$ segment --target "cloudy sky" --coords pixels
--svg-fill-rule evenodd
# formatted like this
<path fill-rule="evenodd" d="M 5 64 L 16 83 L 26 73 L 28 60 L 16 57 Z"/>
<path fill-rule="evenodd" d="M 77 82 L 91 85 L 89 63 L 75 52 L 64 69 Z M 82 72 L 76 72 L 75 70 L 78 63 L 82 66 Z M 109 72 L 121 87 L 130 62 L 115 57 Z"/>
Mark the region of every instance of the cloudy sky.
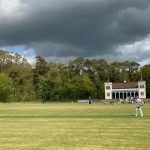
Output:
<path fill-rule="evenodd" d="M 17 52 L 27 58 L 31 62 L 33 62 L 35 56 L 39 55 L 51 61 L 67 62 L 69 60 L 77 57 L 96 58 L 102 58 L 108 60 L 114 60 L 118 61 L 131 60 L 136 61 L 142 64 L 150 63 L 150 17 L 149 19 L 150 11 L 150 0 L 40 0 L 0 0 L 0 48 L 8 51 Z"/>

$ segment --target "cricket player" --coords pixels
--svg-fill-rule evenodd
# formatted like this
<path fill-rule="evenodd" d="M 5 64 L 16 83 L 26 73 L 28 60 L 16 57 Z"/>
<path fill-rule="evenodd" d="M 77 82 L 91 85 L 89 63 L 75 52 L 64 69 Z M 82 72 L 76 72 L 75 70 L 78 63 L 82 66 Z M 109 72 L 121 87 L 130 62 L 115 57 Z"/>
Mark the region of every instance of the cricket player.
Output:
<path fill-rule="evenodd" d="M 88 101 L 90 109 L 92 110 L 92 99 L 93 98 L 89 97 L 89 101 Z"/>
<path fill-rule="evenodd" d="M 143 117 L 143 113 L 141 107 L 143 103 L 141 99 L 137 97 L 136 97 L 135 101 L 136 109 L 136 117 L 140 112 L 141 117 Z"/>

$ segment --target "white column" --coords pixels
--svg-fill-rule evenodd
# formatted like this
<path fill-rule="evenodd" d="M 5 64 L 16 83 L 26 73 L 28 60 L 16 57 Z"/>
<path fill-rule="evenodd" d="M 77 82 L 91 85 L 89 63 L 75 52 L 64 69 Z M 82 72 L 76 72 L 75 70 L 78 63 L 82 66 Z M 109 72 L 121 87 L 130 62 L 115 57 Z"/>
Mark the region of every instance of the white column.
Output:
<path fill-rule="evenodd" d="M 115 100 L 116 98 L 116 91 L 115 93 Z"/>
<path fill-rule="evenodd" d="M 123 96 L 123 100 L 124 98 L 124 92 L 122 92 Z"/>
<path fill-rule="evenodd" d="M 132 96 L 130 91 L 130 98 Z"/>
<path fill-rule="evenodd" d="M 135 96 L 135 91 L 134 93 L 134 98 Z"/>

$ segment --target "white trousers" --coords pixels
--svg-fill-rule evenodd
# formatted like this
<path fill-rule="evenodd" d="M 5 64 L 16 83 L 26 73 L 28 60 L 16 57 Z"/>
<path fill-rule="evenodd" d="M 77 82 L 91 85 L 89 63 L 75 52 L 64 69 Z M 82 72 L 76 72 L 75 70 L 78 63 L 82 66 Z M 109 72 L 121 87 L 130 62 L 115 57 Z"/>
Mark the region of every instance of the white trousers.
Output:
<path fill-rule="evenodd" d="M 141 116 L 143 116 L 143 113 L 141 107 L 137 108 L 136 106 L 136 116 L 140 113 Z"/>

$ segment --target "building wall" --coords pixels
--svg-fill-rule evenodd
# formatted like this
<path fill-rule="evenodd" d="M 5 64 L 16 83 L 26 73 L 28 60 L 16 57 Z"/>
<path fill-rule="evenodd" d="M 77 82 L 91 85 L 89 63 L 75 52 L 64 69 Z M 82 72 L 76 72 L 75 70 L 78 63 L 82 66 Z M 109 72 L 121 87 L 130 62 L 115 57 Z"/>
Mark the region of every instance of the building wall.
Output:
<path fill-rule="evenodd" d="M 105 99 L 112 99 L 112 82 L 108 82 L 104 83 L 105 87 Z"/>
<path fill-rule="evenodd" d="M 141 98 L 145 99 L 146 97 L 146 82 L 144 81 L 139 81 L 138 84 L 139 94 L 139 98 Z"/>

